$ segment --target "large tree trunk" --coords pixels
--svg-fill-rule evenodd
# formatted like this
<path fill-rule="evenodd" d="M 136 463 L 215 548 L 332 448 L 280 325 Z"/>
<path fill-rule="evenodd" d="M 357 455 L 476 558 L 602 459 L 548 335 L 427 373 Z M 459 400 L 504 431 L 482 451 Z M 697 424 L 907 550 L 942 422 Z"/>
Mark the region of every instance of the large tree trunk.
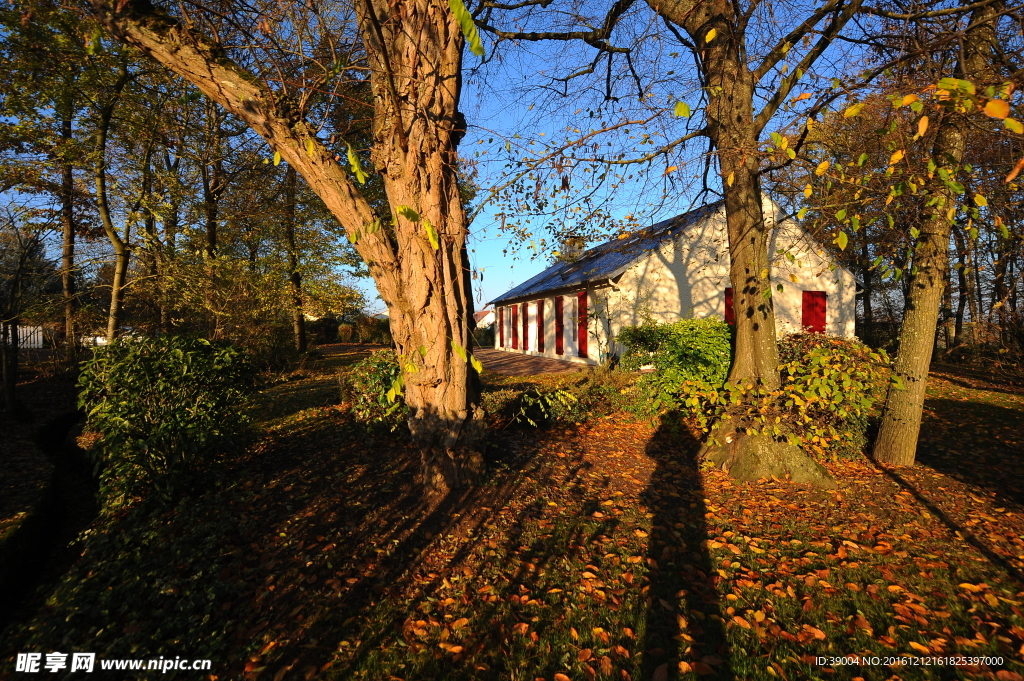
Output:
<path fill-rule="evenodd" d="M 724 0 L 701 3 L 683 2 L 656 2 L 648 0 L 648 4 L 665 18 L 683 27 L 703 52 L 702 70 L 708 95 L 707 132 L 718 155 L 724 191 L 730 259 L 730 279 L 734 291 L 735 341 L 733 361 L 728 379 L 733 384 L 758 386 L 772 391 L 781 385 L 774 310 L 771 296 L 770 263 L 767 249 L 769 230 L 765 223 L 759 176 L 758 124 L 753 113 L 755 80 L 743 53 L 743 33 L 737 29 L 732 4 Z M 741 416 L 726 416 L 705 447 L 702 455 L 740 480 L 755 480 L 773 476 L 824 486 L 835 485 L 831 475 L 798 447 L 763 433 L 751 434 L 746 431 L 755 425 Z M 706 37 L 713 28 L 718 35 L 709 41 Z"/>
<path fill-rule="evenodd" d="M 302 291 L 302 281 L 298 263 L 298 252 L 295 236 L 297 175 L 293 167 L 289 166 L 286 172 L 285 198 L 286 202 L 284 225 L 290 295 L 292 304 L 293 333 L 296 350 L 301 353 L 307 351 L 307 342 Z"/>
<path fill-rule="evenodd" d="M 369 53 L 372 73 L 383 74 L 372 82 L 377 104 L 374 117 L 373 165 L 381 169 L 389 202 L 397 219 L 396 235 L 401 267 L 398 279 L 377 279 L 378 288 L 389 309 L 392 334 L 401 362 L 412 361 L 418 369 L 405 372 L 405 393 L 410 429 L 421 450 L 423 480 L 429 489 L 456 487 L 480 473 L 482 459 L 476 448 L 484 430 L 477 372 L 455 351 L 470 352 L 472 311 L 465 246 L 467 223 L 457 183 L 457 143 L 461 81 L 462 36 L 447 4 L 421 0 L 403 3 L 401 12 L 389 17 L 386 1 L 357 2 L 360 28 Z M 410 213 L 396 209 L 400 206 L 409 206 L 420 216 L 417 222 Z M 438 233 L 438 249 L 432 246 L 429 229 Z"/>
<path fill-rule="evenodd" d="M 913 258 L 914 274 L 910 275 L 908 300 L 900 332 L 898 352 L 894 363 L 893 378 L 883 410 L 880 428 L 872 454 L 878 462 L 908 466 L 914 464 L 936 327 L 943 292 L 956 196 L 945 184 L 936 183 L 928 199 L 940 199 L 932 207 L 933 213 L 924 215 Z M 1001 1 L 974 10 L 963 40 L 963 55 L 958 67 L 958 77 L 973 80 L 984 77 L 990 63 L 988 52 L 995 43 L 995 21 L 1005 4 Z M 946 168 L 952 175 L 957 173 L 962 162 L 967 137 L 967 121 L 964 114 L 949 109 L 940 119 L 932 156 L 940 168 Z"/>
<path fill-rule="evenodd" d="M 375 96 L 373 160 L 383 179 L 395 224 L 392 232 L 375 212 L 330 151 L 317 139 L 315 129 L 297 113 L 295 99 L 286 99 L 226 57 L 222 47 L 147 2 L 94 0 L 95 13 L 113 34 L 174 70 L 262 136 L 303 177 L 345 228 L 371 272 L 390 313 L 392 332 L 403 367 L 410 430 L 422 453 L 423 482 L 431 490 L 445 491 L 474 479 L 482 464 L 478 448 L 484 427 L 475 370 L 460 354 L 470 347 L 471 296 L 464 275 L 469 266 L 465 256 L 466 221 L 457 186 L 457 152 L 462 34 L 448 4 L 439 0 L 410 0 L 392 9 L 380 0 L 360 0 L 356 6 Z"/>

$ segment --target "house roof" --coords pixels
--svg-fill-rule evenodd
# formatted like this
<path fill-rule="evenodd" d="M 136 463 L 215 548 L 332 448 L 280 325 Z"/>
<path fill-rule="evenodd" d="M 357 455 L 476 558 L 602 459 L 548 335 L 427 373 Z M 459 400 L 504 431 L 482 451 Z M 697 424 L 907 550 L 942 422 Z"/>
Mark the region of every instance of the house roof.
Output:
<path fill-rule="evenodd" d="M 586 251 L 574 262 L 559 262 L 491 301 L 487 304 L 497 304 L 518 299 L 531 297 L 559 289 L 581 287 L 591 282 L 611 279 L 625 271 L 636 261 L 646 256 L 664 241 L 674 238 L 682 231 L 698 222 L 719 212 L 724 207 L 724 201 L 717 201 L 629 234 L 624 238 L 616 238 Z"/>
<path fill-rule="evenodd" d="M 485 308 L 484 310 L 478 311 L 474 313 L 474 321 L 479 322 L 488 316 L 493 314 L 493 309 Z"/>

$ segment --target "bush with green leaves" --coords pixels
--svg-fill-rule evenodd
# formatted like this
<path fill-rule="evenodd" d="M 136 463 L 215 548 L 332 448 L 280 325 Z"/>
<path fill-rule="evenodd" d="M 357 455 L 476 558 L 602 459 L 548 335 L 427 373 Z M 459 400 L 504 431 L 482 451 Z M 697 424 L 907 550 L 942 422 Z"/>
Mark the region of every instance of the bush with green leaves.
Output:
<path fill-rule="evenodd" d="M 637 371 L 646 366 L 653 366 L 654 372 L 644 375 L 628 393 L 627 408 L 643 416 L 652 416 L 665 411 L 679 409 L 684 398 L 683 385 L 689 382 L 712 386 L 720 386 L 725 382 L 731 362 L 731 328 L 724 322 L 714 318 L 699 319 L 683 319 L 670 324 L 647 323 L 637 326 L 622 328 L 616 340 L 627 347 L 621 361 L 621 367 L 627 371 Z"/>
<path fill-rule="evenodd" d="M 157 338 L 123 337 L 94 351 L 93 357 L 84 363 L 78 382 L 80 407 L 87 411 L 86 428 L 101 435 L 93 450 L 105 503 L 116 507 L 138 496 L 153 496 L 165 503 L 176 501 L 202 462 L 237 444 L 246 424 L 240 408 L 254 389 L 255 372 L 245 353 L 235 346 L 194 338 L 165 336 Z"/>
<path fill-rule="evenodd" d="M 371 427 L 385 427 L 392 432 L 402 427 L 406 419 L 406 409 L 402 392 L 403 385 L 400 364 L 394 350 L 378 350 L 372 352 L 369 356 L 346 369 L 339 378 L 342 390 L 342 400 L 350 405 L 351 411 L 357 420 Z"/>
<path fill-rule="evenodd" d="M 799 446 L 816 459 L 847 458 L 860 455 L 865 445 L 868 422 L 875 404 L 884 397 L 889 380 L 889 358 L 883 350 L 875 351 L 857 340 L 816 334 L 794 334 L 782 338 L 779 344 L 781 387 L 775 391 L 753 383 L 716 385 L 697 381 L 687 381 L 682 387 L 683 411 L 695 418 L 700 428 L 708 432 L 726 416 L 749 432 L 761 432 Z"/>

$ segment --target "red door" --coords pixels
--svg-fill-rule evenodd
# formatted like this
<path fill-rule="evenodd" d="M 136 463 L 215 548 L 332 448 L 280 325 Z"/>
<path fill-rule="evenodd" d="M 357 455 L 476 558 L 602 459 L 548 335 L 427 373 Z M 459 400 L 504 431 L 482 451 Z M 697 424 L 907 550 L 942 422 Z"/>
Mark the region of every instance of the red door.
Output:
<path fill-rule="evenodd" d="M 554 313 L 555 317 L 554 321 L 555 331 L 555 353 L 561 356 L 564 352 L 564 340 L 563 297 L 557 295 L 554 299 Z"/>
<path fill-rule="evenodd" d="M 544 317 L 543 313 L 544 307 L 544 300 L 538 300 L 536 303 L 536 323 L 537 331 L 536 335 L 537 339 L 537 352 L 544 352 L 545 347 L 544 326 Z"/>
<path fill-rule="evenodd" d="M 512 349 L 519 349 L 518 336 L 518 305 L 511 305 L 511 337 Z"/>
<path fill-rule="evenodd" d="M 733 326 L 735 325 L 734 294 L 734 289 L 730 287 L 725 289 L 725 320 L 728 325 Z"/>
<path fill-rule="evenodd" d="M 588 357 L 587 309 L 587 290 L 577 293 L 578 301 L 578 313 L 577 317 L 578 333 L 578 356 L 584 358 Z"/>
<path fill-rule="evenodd" d="M 505 308 L 500 306 L 497 310 L 497 317 L 499 328 L 499 347 L 505 348 Z"/>
<path fill-rule="evenodd" d="M 824 333 L 826 324 L 826 293 L 822 291 L 804 291 L 802 295 L 802 327 L 805 332 L 820 333 Z"/>
<path fill-rule="evenodd" d="M 528 307 L 528 303 L 523 302 L 521 313 L 522 317 L 522 348 L 524 352 L 529 350 L 529 330 Z"/>

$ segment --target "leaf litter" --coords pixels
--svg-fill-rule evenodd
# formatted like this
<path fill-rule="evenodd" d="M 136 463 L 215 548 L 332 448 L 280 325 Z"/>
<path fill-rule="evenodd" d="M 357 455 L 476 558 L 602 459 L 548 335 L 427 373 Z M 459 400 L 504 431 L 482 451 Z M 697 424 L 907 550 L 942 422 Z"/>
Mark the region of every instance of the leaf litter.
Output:
<path fill-rule="evenodd" d="M 655 428 L 620 414 L 545 430 L 507 428 L 489 444 L 490 472 L 483 484 L 442 501 L 423 501 L 416 484 L 417 454 L 399 435 L 368 435 L 338 406 L 305 406 L 283 417 L 278 407 L 262 439 L 230 464 L 229 484 L 160 515 L 146 515 L 130 509 L 95 529 L 82 557 L 40 612 L 8 640 L 10 649 L 103 650 L 108 657 L 147 657 L 181 651 L 214 659 L 214 678 L 225 679 L 656 679 L 698 678 L 805 679 L 965 678 L 1019 680 L 1024 672 L 1024 556 L 1020 422 L 1024 401 L 1018 391 L 998 392 L 941 378 L 932 381 L 918 468 L 885 468 L 861 459 L 828 464 L 841 486 L 825 492 L 776 480 L 739 485 L 718 471 L 701 470 L 694 457 L 698 441 L 686 426 Z M 940 656 L 980 657 L 981 663 L 957 667 L 818 665 L 815 658 L 854 655 L 923 660 Z M 312 371 L 304 381 L 312 390 L 331 378 Z"/>

